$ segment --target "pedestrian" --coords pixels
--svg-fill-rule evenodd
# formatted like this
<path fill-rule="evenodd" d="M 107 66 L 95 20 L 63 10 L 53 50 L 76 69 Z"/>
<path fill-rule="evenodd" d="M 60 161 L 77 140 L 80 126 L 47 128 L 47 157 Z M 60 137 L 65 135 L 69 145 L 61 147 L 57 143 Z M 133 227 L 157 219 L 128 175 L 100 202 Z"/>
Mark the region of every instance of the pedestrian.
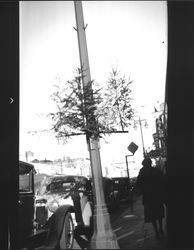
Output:
<path fill-rule="evenodd" d="M 77 224 L 74 230 L 74 237 L 78 244 L 82 249 L 87 249 L 89 246 L 93 232 L 93 216 L 92 208 L 91 204 L 88 199 L 88 195 L 87 188 L 82 187 L 82 189 L 77 192 L 72 192 L 71 196 L 73 200 L 74 204 L 75 215 Z"/>
<path fill-rule="evenodd" d="M 137 179 L 137 188 L 142 196 L 142 203 L 144 207 L 144 223 L 151 222 L 154 228 L 156 238 L 159 239 L 161 234 L 163 237 L 164 233 L 163 228 L 162 221 L 164 217 L 164 213 L 165 193 L 165 181 L 164 176 L 160 169 L 156 168 L 157 167 L 152 167 L 152 162 L 150 158 L 145 158 L 142 162 L 143 167 L 140 170 Z M 159 228 L 158 230 L 158 225 L 156 224 L 159 224 Z"/>

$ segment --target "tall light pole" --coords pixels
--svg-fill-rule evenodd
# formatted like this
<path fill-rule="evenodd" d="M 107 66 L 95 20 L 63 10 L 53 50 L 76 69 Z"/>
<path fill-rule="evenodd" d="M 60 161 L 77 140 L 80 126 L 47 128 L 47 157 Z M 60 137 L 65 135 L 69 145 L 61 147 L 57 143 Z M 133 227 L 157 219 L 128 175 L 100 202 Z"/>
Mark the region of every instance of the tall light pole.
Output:
<path fill-rule="evenodd" d="M 103 187 L 102 175 L 102 171 L 99 147 L 99 138 L 95 136 L 91 135 L 91 136 L 86 135 L 87 143 L 90 156 L 91 168 L 92 172 L 93 186 L 94 190 L 93 191 L 95 200 L 94 209 L 94 233 L 91 242 L 90 249 L 119 249 L 115 234 L 113 232 L 111 226 L 109 214 L 105 202 Z M 83 12 L 82 5 L 82 1 L 74 1 L 76 21 L 77 28 L 76 29 L 78 37 L 79 52 L 80 58 L 80 65 L 83 73 L 84 69 L 84 74 L 82 76 L 83 89 L 88 86 L 91 81 L 91 77 L 90 72 L 88 55 L 86 38 L 85 31 L 86 27 L 84 24 Z M 87 116 L 86 118 L 86 124 L 87 122 Z"/>
<path fill-rule="evenodd" d="M 140 127 L 141 137 L 142 142 L 143 154 L 144 158 L 146 156 L 146 152 L 145 149 L 143 136 L 142 125 L 142 121 L 145 121 L 146 123 L 146 119 L 142 119 L 139 117 L 137 121 L 134 122 L 137 123 L 138 122 Z"/>
<path fill-rule="evenodd" d="M 139 120 L 139 122 L 141 134 L 142 144 L 143 150 L 143 154 L 145 158 L 145 149 L 143 137 L 142 127 L 142 123 L 140 122 L 144 121 L 140 119 L 140 116 L 138 122 Z"/>

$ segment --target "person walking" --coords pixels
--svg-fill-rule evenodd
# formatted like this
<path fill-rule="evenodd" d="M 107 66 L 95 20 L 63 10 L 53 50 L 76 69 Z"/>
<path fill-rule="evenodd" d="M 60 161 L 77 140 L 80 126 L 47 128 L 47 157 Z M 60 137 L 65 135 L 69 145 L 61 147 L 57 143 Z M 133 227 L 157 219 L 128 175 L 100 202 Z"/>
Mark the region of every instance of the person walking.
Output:
<path fill-rule="evenodd" d="M 156 168 L 157 167 L 152 167 L 152 162 L 150 158 L 145 158 L 142 162 L 143 167 L 140 170 L 137 179 L 137 183 L 136 181 L 137 188 L 140 194 L 142 194 L 142 203 L 144 207 L 144 223 L 151 222 L 154 228 L 155 232 L 156 239 L 159 239 L 162 234 L 162 236 L 164 235 L 163 226 L 164 211 L 165 197 L 165 181 L 164 176 L 160 169 Z M 159 230 L 158 227 L 158 223 L 159 225 Z"/>

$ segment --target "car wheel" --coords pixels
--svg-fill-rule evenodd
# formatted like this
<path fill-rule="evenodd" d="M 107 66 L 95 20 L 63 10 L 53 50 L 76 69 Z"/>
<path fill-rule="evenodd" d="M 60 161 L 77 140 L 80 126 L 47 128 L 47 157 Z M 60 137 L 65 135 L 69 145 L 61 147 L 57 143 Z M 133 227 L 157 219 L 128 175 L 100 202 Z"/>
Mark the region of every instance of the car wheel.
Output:
<path fill-rule="evenodd" d="M 70 213 L 68 212 L 66 215 L 64 222 L 63 228 L 59 244 L 60 244 L 60 248 L 61 250 L 64 249 L 72 249 L 73 245 L 74 237 L 74 227 L 72 217 Z"/>

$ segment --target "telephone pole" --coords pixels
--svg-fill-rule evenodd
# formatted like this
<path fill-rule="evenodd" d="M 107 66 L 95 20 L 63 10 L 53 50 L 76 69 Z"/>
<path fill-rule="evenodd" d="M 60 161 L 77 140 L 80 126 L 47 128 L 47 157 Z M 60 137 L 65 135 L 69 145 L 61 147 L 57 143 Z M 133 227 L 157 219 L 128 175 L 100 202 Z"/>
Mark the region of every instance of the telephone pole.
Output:
<path fill-rule="evenodd" d="M 143 152 L 144 158 L 146 154 L 144 144 L 143 134 L 142 127 L 142 121 L 143 121 L 146 119 L 142 120 L 140 118 L 140 116 L 138 121 L 140 126 L 141 136 L 142 142 Z"/>
<path fill-rule="evenodd" d="M 91 167 L 93 184 L 93 191 L 95 200 L 94 209 L 94 233 L 91 242 L 90 249 L 119 249 L 116 237 L 112 230 L 109 215 L 105 201 L 103 188 L 102 171 L 100 155 L 99 146 L 99 137 L 92 135 L 88 136 L 87 131 L 86 132 L 86 137 L 90 158 Z M 90 72 L 88 55 L 86 37 L 85 30 L 87 26 L 84 25 L 83 11 L 82 6 L 82 1 L 74 1 L 75 12 L 76 20 L 76 25 L 77 25 L 76 29 L 78 37 L 79 52 L 80 58 L 80 65 L 82 70 L 82 77 L 83 89 L 88 86 L 91 81 L 91 77 Z M 86 124 L 87 122 L 87 116 L 86 118 Z M 84 69 L 84 75 L 83 73 Z"/>
<path fill-rule="evenodd" d="M 144 158 L 146 155 L 146 153 L 144 144 L 143 133 L 142 126 L 142 122 L 145 121 L 145 126 L 147 126 L 147 124 L 146 119 L 141 119 L 139 115 L 138 120 L 134 120 L 134 128 L 136 128 L 136 124 L 138 123 L 140 127 L 141 137 L 142 142 L 143 154 Z"/>

